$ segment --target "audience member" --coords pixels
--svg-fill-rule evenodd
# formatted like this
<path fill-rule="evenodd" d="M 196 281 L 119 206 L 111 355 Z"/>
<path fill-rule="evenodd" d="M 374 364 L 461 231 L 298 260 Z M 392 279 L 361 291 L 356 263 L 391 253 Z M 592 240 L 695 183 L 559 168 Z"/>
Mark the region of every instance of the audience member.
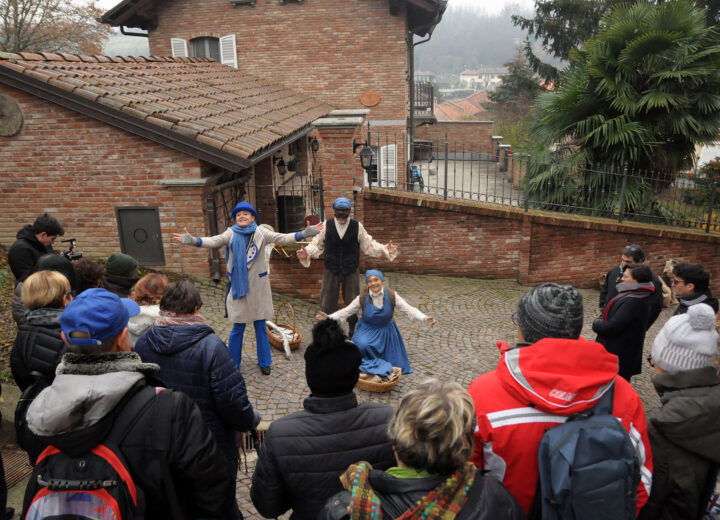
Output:
<path fill-rule="evenodd" d="M 648 266 L 639 264 L 630 264 L 625 266 L 621 282 L 616 287 L 618 293 L 606 305 L 601 318 L 596 319 L 592 324 L 593 331 L 597 333 L 596 341 L 604 346 L 609 352 L 618 356 L 619 366 L 619 374 L 629 382 L 632 375 L 641 373 L 643 345 L 648 322 L 651 312 L 651 301 L 655 292 L 655 287 L 651 280 L 652 272 Z"/>
<path fill-rule="evenodd" d="M 214 436 L 222 452 L 226 462 L 225 474 L 235 480 L 238 468 L 238 449 L 236 443 L 236 432 L 245 432 L 254 428 L 260 421 L 248 399 L 243 378 L 233 363 L 225 343 L 217 336 L 198 312 L 202 305 L 200 293 L 188 280 L 167 285 L 160 303 L 160 314 L 154 326 L 141 336 L 135 346 L 135 350 L 145 362 L 155 363 L 159 365 L 158 377 L 173 389 L 182 391 L 193 399 L 200 409 L 206 424 Z M 223 518 L 242 518 L 235 501 L 235 490 L 234 485 L 228 497 L 234 506 Z"/>
<path fill-rule="evenodd" d="M 496 369 L 477 378 L 468 387 L 479 417 L 473 460 L 479 468 L 500 479 L 527 514 L 531 509 L 538 484 L 538 446 L 545 431 L 565 421 L 566 417 L 592 408 L 608 390 L 614 386 L 612 414 L 621 422 L 635 443 L 641 471 L 641 482 L 638 487 L 637 503 L 638 509 L 646 503 L 651 483 L 652 462 L 643 409 L 639 396 L 627 382 L 618 376 L 617 358 L 598 343 L 579 338 L 583 322 L 582 295 L 570 286 L 544 284 L 528 292 L 519 300 L 516 318 L 519 343 L 514 348 L 503 342 L 497 344 L 502 355 Z"/>
<path fill-rule="evenodd" d="M 58 449 L 73 452 L 88 451 L 106 438 L 119 411 L 151 393 L 151 404 L 140 411 L 133 425 L 120 443 L 119 448 L 134 481 L 144 494 L 146 506 L 145 518 L 166 518 L 175 517 L 167 479 L 171 479 L 179 505 L 187 518 L 223 518 L 229 507 L 230 489 L 234 488 L 235 480 L 227 472 L 224 457 L 204 423 L 200 411 L 190 398 L 183 393 L 149 387 L 158 365 L 145 363 L 133 352 L 127 339 L 127 323 L 130 316 L 140 312 L 136 303 L 119 297 L 103 289 L 90 289 L 80 295 L 67 306 L 61 317 L 61 330 L 70 351 L 64 355 L 53 384 L 40 393 L 29 407 L 27 415 L 28 426 L 41 450 L 50 445 Z M 155 451 L 154 432 L 169 431 L 168 446 L 164 453 Z M 161 456 L 169 467 L 169 474 L 164 471 Z"/>
<path fill-rule="evenodd" d="M 140 313 L 130 318 L 128 325 L 129 339 L 134 347 L 139 337 L 155 324 L 156 319 L 160 313 L 160 308 L 159 304 L 162 298 L 165 289 L 168 283 L 167 277 L 158 273 L 153 273 L 143 276 L 137 283 L 131 293 L 130 298 L 140 306 Z"/>
<path fill-rule="evenodd" d="M 654 410 L 648 415 L 648 429 L 653 453 L 654 465 L 652 491 L 648 502 L 640 516 L 641 520 L 654 520 L 701 519 L 714 488 L 720 463 L 720 386 L 714 365 L 717 352 L 718 333 L 715 329 L 715 313 L 709 305 L 701 303 L 689 306 L 685 314 L 673 316 L 664 326 L 653 343 L 651 360 L 655 371 L 652 381 L 660 397 L 661 407 Z"/>
<path fill-rule="evenodd" d="M 11 353 L 10 362 L 13 378 L 22 393 L 36 381 L 38 373 L 48 384 L 54 380 L 56 368 L 66 350 L 65 344 L 61 337 L 60 326 L 60 317 L 65 307 L 72 299 L 70 292 L 70 283 L 64 275 L 56 271 L 42 270 L 28 276 L 22 284 L 22 302 L 29 310 L 26 316 L 26 321 L 20 326 Z"/>
<path fill-rule="evenodd" d="M 138 280 L 138 262 L 132 257 L 128 255 L 120 253 L 114 253 L 108 259 L 105 265 L 105 274 L 102 287 L 117 295 L 122 298 L 128 298 L 132 288 Z"/>
<path fill-rule="evenodd" d="M 617 286 L 622 280 L 622 276 L 627 265 L 634 264 L 644 264 L 646 260 L 646 256 L 643 250 L 637 245 L 629 245 L 624 247 L 622 251 L 620 264 L 609 271 L 605 277 L 605 281 L 600 293 L 599 306 L 602 311 L 609 301 L 618 294 L 618 290 Z M 647 329 L 654 323 L 662 310 L 664 302 L 664 295 L 666 291 L 670 295 L 669 289 L 660 278 L 651 270 L 651 280 L 655 288 L 655 292 L 651 298 L 650 313 L 648 320 Z"/>
<path fill-rule="evenodd" d="M 372 402 L 359 403 L 353 389 L 358 380 L 361 357 L 359 350 L 343 333 L 337 322 L 328 319 L 315 324 L 312 333 L 313 340 L 305 352 L 305 374 L 311 395 L 305 399 L 303 410 L 275 420 L 266 432 L 264 444 L 259 448 L 259 457 L 252 481 L 251 498 L 259 513 L 266 518 L 274 518 L 292 509 L 292 520 L 315 520 L 328 498 L 342 489 L 339 478 L 350 464 L 363 460 L 383 470 L 394 464 L 393 452 L 385 430 L 393 410 L 388 406 Z"/>
<path fill-rule="evenodd" d="M 105 274 L 104 267 L 99 263 L 84 257 L 72 262 L 76 274 L 77 284 L 76 296 L 88 289 L 101 287 Z"/>
<path fill-rule="evenodd" d="M 53 217 L 46 213 L 36 218 L 32 225 L 26 225 L 16 233 L 16 240 L 8 250 L 8 261 L 16 282 L 22 282 L 31 272 L 40 257 L 45 254 L 54 252 L 52 245 L 58 237 L 64 235 L 63 226 Z"/>
<path fill-rule="evenodd" d="M 473 434 L 477 424 L 472 398 L 456 383 L 442 383 L 436 379 L 429 379 L 405 395 L 400 402 L 388 428 L 397 464 L 386 471 L 375 469 L 366 461 L 351 465 L 341 478 L 344 490 L 332 497 L 327 503 L 320 516 L 322 520 L 342 520 L 354 518 L 482 519 L 525 519 L 522 509 L 504 487 L 494 478 L 484 476 L 469 459 L 473 449 Z"/>
<path fill-rule="evenodd" d="M 679 301 L 679 305 L 676 310 L 675 315 L 686 313 L 690 306 L 700 303 L 704 303 L 710 306 L 717 313 L 719 309 L 718 301 L 712 294 L 709 288 L 710 279 L 710 275 L 708 271 L 704 269 L 702 265 L 691 263 L 678 263 L 673 270 L 673 289 Z"/>
<path fill-rule="evenodd" d="M 56 271 L 64 275 L 70 283 L 70 291 L 73 292 L 76 287 L 76 277 L 72 262 L 66 258 L 60 255 L 50 253 L 40 257 L 33 268 L 32 273 L 43 271 Z M 11 306 L 13 318 L 18 326 L 25 322 L 27 312 L 29 310 L 22 300 L 22 290 L 23 282 L 19 282 L 16 286 L 13 293 Z"/>

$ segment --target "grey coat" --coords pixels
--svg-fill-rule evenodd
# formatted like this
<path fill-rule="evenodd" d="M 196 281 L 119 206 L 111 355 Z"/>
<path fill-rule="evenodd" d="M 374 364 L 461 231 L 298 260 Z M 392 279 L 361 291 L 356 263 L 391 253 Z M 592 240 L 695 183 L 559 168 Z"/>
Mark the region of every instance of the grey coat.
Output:
<path fill-rule="evenodd" d="M 266 246 L 273 244 L 286 245 L 300 240 L 299 233 L 289 233 L 285 234 L 273 232 L 259 226 L 255 231 L 247 253 L 249 290 L 245 297 L 238 300 L 233 299 L 232 290 L 228 292 L 226 302 L 229 321 L 236 323 L 251 323 L 258 320 L 272 320 L 274 313 L 270 283 L 268 273 L 269 261 Z M 231 227 L 221 234 L 211 237 L 202 237 L 200 247 L 209 248 L 216 248 L 229 245 L 234 233 Z M 231 248 L 229 248 L 227 264 L 232 266 L 234 261 Z"/>

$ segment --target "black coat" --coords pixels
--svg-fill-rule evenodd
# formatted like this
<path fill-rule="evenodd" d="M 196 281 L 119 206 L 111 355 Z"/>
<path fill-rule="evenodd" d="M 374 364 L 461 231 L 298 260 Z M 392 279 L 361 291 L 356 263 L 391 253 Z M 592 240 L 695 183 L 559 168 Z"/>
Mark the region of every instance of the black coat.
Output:
<path fill-rule="evenodd" d="M 169 415 L 169 449 L 166 457 L 177 497 L 187 520 L 198 519 L 210 519 L 227 520 L 232 510 L 231 498 L 235 488 L 235 478 L 228 474 L 224 456 L 204 423 L 199 409 L 189 397 L 180 392 L 172 392 Z M 164 480 L 168 476 L 161 469 L 153 443 L 153 435 L 160 427 L 157 412 L 151 404 L 142 412 L 119 446 L 133 479 L 146 496 L 146 519 L 168 519 L 172 517 Z M 115 414 L 110 413 L 89 427 L 51 436 L 35 437 L 38 451 L 50 444 L 69 453 L 82 453 L 90 446 L 94 446 L 105 439 L 111 430 Z"/>
<path fill-rule="evenodd" d="M 154 326 L 139 338 L 134 349 L 144 362 L 155 363 L 161 367 L 156 375 L 170 388 L 182 391 L 193 399 L 200 409 L 206 424 L 215 437 L 219 445 L 233 465 L 237 465 L 238 453 L 235 440 L 235 432 L 244 432 L 253 429 L 259 421 L 248 399 L 244 379 L 233 363 L 225 343 L 205 324 L 175 326 Z"/>
<path fill-rule="evenodd" d="M 251 498 L 259 513 L 267 518 L 275 518 L 288 510 L 293 509 L 292 519 L 315 520 L 328 498 L 343 489 L 338 478 L 350 465 L 359 461 L 367 461 L 376 467 L 386 469 L 395 463 L 391 445 L 386 433 L 387 424 L 393 413 L 391 408 L 383 404 L 369 402 L 358 404 L 355 394 L 351 393 L 336 397 L 307 397 L 304 402 L 304 410 L 288 415 L 273 422 L 266 433 L 264 444 L 259 448 L 259 457 L 252 481 Z"/>
<path fill-rule="evenodd" d="M 610 300 L 618 294 L 617 285 L 620 281 L 622 275 L 622 271 L 618 265 L 607 273 L 604 284 L 600 291 L 599 306 L 602 310 Z M 655 293 L 651 298 L 650 313 L 647 326 L 648 330 L 657 319 L 663 307 L 663 282 L 653 271 L 652 276 L 652 282 L 655 288 Z"/>
<path fill-rule="evenodd" d="M 497 479 L 484 476 L 481 471 L 478 471 L 466 502 L 457 516 L 457 520 L 521 520 L 526 517 L 521 507 Z M 438 476 L 423 478 L 400 479 L 378 470 L 373 469 L 370 473 L 369 482 L 381 501 L 383 518 L 393 520 L 415 505 L 417 501 L 444 482 L 446 477 Z M 329 499 L 318 520 L 346 520 L 350 518 L 347 509 L 351 501 L 351 494 L 346 491 L 341 491 Z"/>
<path fill-rule="evenodd" d="M 720 460 L 720 386 L 714 366 L 670 374 L 660 374 L 653 376 L 652 381 L 661 398 L 662 406 L 648 414 L 648 429 L 653 455 L 653 479 L 651 495 L 640 516 L 640 520 L 701 520 L 704 516 L 704 511 L 714 488 Z"/>
<path fill-rule="evenodd" d="M 121 298 L 128 298 L 134 285 L 138 282 L 138 277 L 129 277 L 107 274 L 106 272 L 101 286 Z"/>
<path fill-rule="evenodd" d="M 12 375 L 21 392 L 31 385 L 36 379 L 30 373 L 36 371 L 43 375 L 48 384 L 52 382 L 55 376 L 55 370 L 66 350 L 66 346 L 60 335 L 60 321 L 61 309 L 47 309 L 43 308 L 27 312 L 25 323 L 19 326 L 18 332 L 12 349 L 10 362 Z"/>
<path fill-rule="evenodd" d="M 598 334 L 596 341 L 604 345 L 607 351 L 618 356 L 619 366 L 618 374 L 628 380 L 631 376 L 641 372 L 643 347 L 648 320 L 651 312 L 651 294 L 647 293 L 639 297 L 621 295 L 616 298 L 609 309 L 603 313 L 607 315 L 605 319 L 599 318 L 594 321 L 591 329 Z"/>
<path fill-rule="evenodd" d="M 21 282 L 30 274 L 37 261 L 42 255 L 53 252 L 52 246 L 45 246 L 38 241 L 31 225 L 27 225 L 19 230 L 16 235 L 17 240 L 13 243 L 8 252 L 8 261 L 12 272 L 17 282 Z"/>

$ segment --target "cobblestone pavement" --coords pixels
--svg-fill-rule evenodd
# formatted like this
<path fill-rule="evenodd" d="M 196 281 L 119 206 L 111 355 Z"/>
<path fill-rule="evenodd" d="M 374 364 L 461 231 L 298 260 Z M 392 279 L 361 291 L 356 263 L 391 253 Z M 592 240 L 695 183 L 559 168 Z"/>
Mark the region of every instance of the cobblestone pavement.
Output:
<path fill-rule="evenodd" d="M 371 400 L 393 405 L 404 393 L 427 377 L 436 377 L 466 386 L 479 374 L 494 369 L 499 357 L 495 343 L 498 339 L 513 342 L 515 334 L 511 316 L 521 295 L 529 289 L 512 281 L 457 278 L 391 273 L 386 273 L 386 284 L 424 312 L 436 316 L 439 321 L 433 330 L 400 314 L 395 317 L 406 344 L 414 373 L 404 377 L 391 392 L 384 394 L 357 391 L 360 401 Z M 304 338 L 300 347 L 288 361 L 281 351 L 273 349 L 272 375 L 263 377 L 259 372 L 252 329 L 246 333 L 241 371 L 245 379 L 251 401 L 262 414 L 266 423 L 302 408 L 302 402 L 309 392 L 305 382 L 303 353 L 309 340 L 317 305 L 305 301 L 274 294 L 276 309 L 283 300 L 290 302 L 297 316 L 296 326 Z M 219 335 L 226 341 L 231 326 L 223 317 L 223 289 L 208 282 L 201 285 L 205 303 L 202 312 Z M 238 480 L 238 502 L 246 518 L 261 519 L 249 500 L 249 487 L 255 463 L 255 452 L 247 452 L 246 463 L 242 460 Z M 647 410 L 659 403 L 650 383 L 650 366 L 644 366 L 643 373 L 634 378 L 633 385 L 640 394 Z M 595 337 L 590 328 L 592 321 L 599 313 L 597 306 L 598 290 L 582 290 L 585 300 L 585 324 L 582 335 L 590 339 Z M 650 347 L 653 339 L 674 309 L 665 309 L 647 335 L 646 352 Z M 291 324 L 284 311 L 275 321 Z"/>

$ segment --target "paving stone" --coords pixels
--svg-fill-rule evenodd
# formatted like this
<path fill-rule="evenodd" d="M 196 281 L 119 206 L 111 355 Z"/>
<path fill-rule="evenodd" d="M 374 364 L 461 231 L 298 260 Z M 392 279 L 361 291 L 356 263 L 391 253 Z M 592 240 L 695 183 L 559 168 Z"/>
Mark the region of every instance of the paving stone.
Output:
<path fill-rule="evenodd" d="M 396 314 L 396 322 L 404 338 L 414 373 L 403 377 L 392 391 L 384 394 L 356 391 L 360 401 L 374 401 L 394 405 L 404 393 L 428 377 L 457 382 L 465 387 L 480 374 L 494 369 L 499 358 L 496 341 L 502 340 L 513 343 L 516 329 L 510 319 L 520 296 L 530 288 L 505 280 L 486 280 L 386 272 L 386 284 L 400 294 L 411 304 L 439 319 L 437 325 L 432 329 L 401 314 Z M 274 293 L 275 309 L 285 300 L 291 304 L 297 317 L 296 327 L 302 335 L 301 345 L 288 360 L 280 350 L 272 349 L 273 362 L 271 376 L 263 376 L 258 369 L 253 327 L 246 329 L 241 371 L 245 379 L 250 399 L 267 422 L 301 409 L 303 400 L 309 392 L 304 375 L 304 351 L 311 338 L 310 332 L 318 308 L 316 304 Z M 226 342 L 231 326 L 224 317 L 224 288 L 206 280 L 200 283 L 204 304 L 201 311 L 219 336 Z M 257 453 L 247 452 L 247 470 L 243 459 L 238 474 L 237 498 L 246 519 L 260 519 L 249 498 L 249 490 Z M 650 382 L 651 370 L 644 361 L 643 373 L 633 378 L 633 385 L 640 395 L 647 410 L 660 404 Z M 582 334 L 589 339 L 594 339 L 590 324 L 600 314 L 597 306 L 599 291 L 582 289 L 585 303 L 585 321 Z M 655 336 L 675 309 L 665 309 L 647 335 L 645 348 L 647 356 Z M 289 322 L 287 315 L 281 315 L 276 321 Z"/>

